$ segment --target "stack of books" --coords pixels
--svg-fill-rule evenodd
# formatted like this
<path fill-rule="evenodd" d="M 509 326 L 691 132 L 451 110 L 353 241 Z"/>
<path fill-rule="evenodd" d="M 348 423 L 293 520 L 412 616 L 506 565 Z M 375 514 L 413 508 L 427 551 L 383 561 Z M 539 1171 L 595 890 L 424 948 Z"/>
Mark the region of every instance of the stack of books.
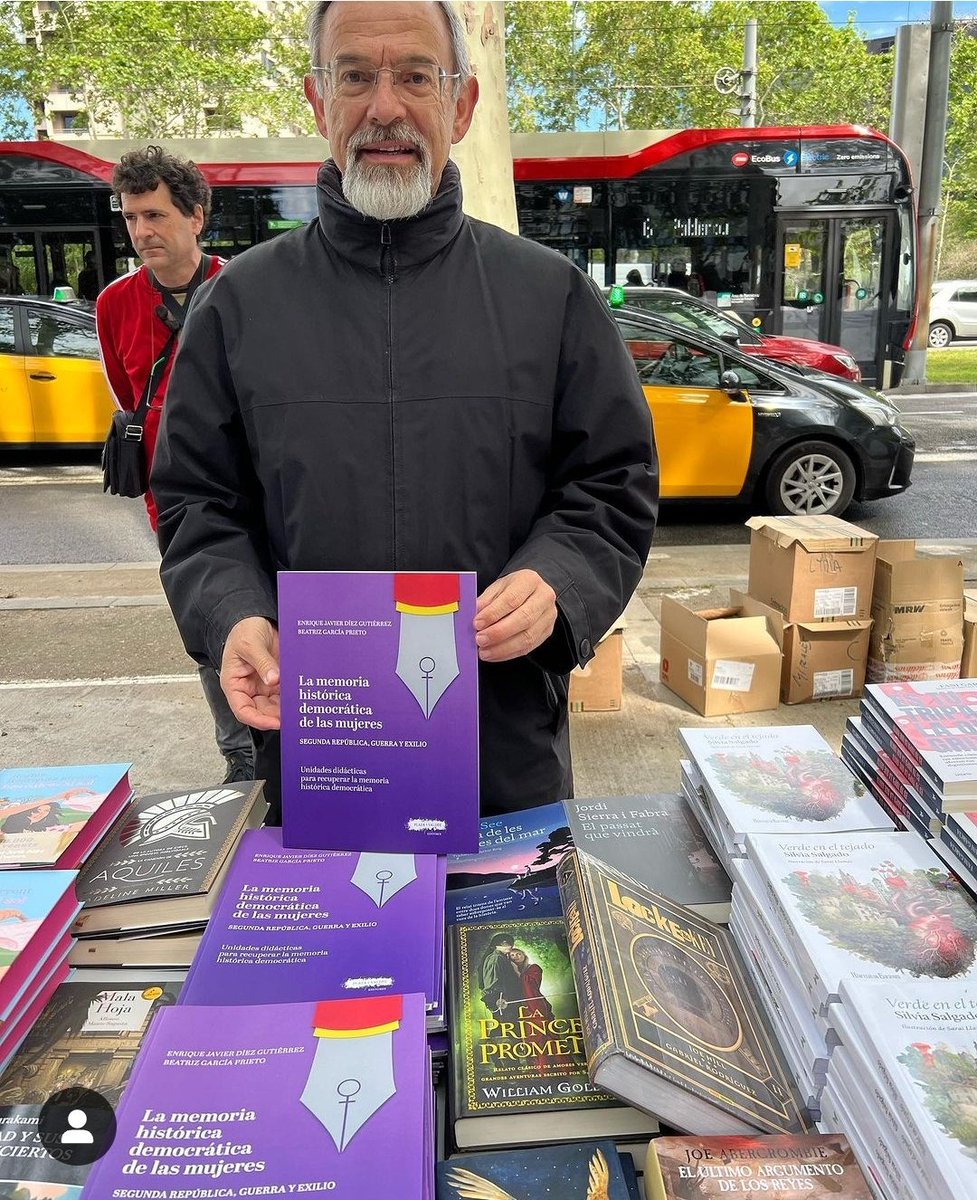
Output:
<path fill-rule="evenodd" d="M 788 727 L 727 728 L 681 728 L 678 733 L 689 758 L 681 764 L 683 793 L 719 857 L 727 864 L 744 855 L 748 836 L 764 834 L 820 834 L 854 830 L 893 830 L 893 822 L 812 725 Z"/>
<path fill-rule="evenodd" d="M 885 1195 L 893 1200 L 977 1195 L 977 980 L 972 977 L 961 980 L 938 980 L 923 975 L 883 983 L 852 978 L 842 980 L 835 1022 L 840 1042 L 832 1055 L 822 1111 L 822 1128 L 844 1131 Z"/>
<path fill-rule="evenodd" d="M 4 870 L 0 875 L 0 1071 L 5 1066 L 27 1034 L 57 986 L 66 978 L 69 969 L 67 959 L 73 939 L 69 930 L 78 910 L 74 887 L 77 872 L 61 870 Z"/>
<path fill-rule="evenodd" d="M 0 868 L 37 868 L 76 869 L 82 866 L 133 797 L 128 775 L 131 764 L 114 763 L 69 766 L 0 769 Z"/>
<path fill-rule="evenodd" d="M 425 996 L 428 1028 L 444 1029 L 443 1005 L 445 860 L 443 856 L 283 848 L 281 828 L 262 828 L 244 834 L 186 980 L 180 1003 L 196 1005 L 287 1003 L 330 997 L 371 997 L 412 992 Z"/>
<path fill-rule="evenodd" d="M 561 863 L 559 881 L 564 902 L 589 1075 L 593 1082 L 676 1129 L 699 1134 L 796 1133 L 807 1129 L 809 1116 L 790 1082 L 781 1049 L 747 979 L 730 933 L 578 850 Z"/>
<path fill-rule="evenodd" d="M 906 981 L 911 980 L 977 979 L 977 908 L 922 838 L 913 833 L 868 831 L 809 837 L 749 836 L 746 857 L 733 863 L 734 887 L 730 928 L 747 955 L 751 971 L 766 1000 L 795 1077 L 810 1096 L 811 1108 L 819 1108 L 840 1036 L 836 1025 L 844 980 Z"/>
<path fill-rule="evenodd" d="M 175 1006 L 164 1010 L 154 1018 L 118 1108 L 116 1137 L 107 1153 L 92 1168 L 84 1192 L 94 1200 L 127 1194 L 134 1189 L 164 1196 L 334 1194 L 341 1196 L 413 1197 L 434 1200 L 433 1124 L 424 996 L 409 995 L 232 1007 Z M 134 1167 L 145 1167 L 143 1181 L 133 1180 Z M 154 1186 L 149 1176 L 166 1176 Z"/>
<path fill-rule="evenodd" d="M 71 955 L 72 966 L 168 968 L 188 968 L 244 831 L 260 824 L 266 812 L 262 781 L 246 783 L 145 796 L 135 799 L 78 875 L 77 892 L 82 908 L 73 928 L 78 941 Z"/>

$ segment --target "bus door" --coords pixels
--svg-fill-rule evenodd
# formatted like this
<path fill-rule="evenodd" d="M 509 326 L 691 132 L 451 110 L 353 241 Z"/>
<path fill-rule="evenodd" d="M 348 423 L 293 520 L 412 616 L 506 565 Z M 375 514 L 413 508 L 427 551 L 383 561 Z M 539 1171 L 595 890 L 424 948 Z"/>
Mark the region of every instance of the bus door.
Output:
<path fill-rule="evenodd" d="M 775 330 L 782 335 L 819 340 L 844 347 L 857 362 L 866 382 L 879 381 L 885 349 L 885 321 L 883 285 L 891 247 L 891 214 L 816 217 L 780 215 L 778 224 Z"/>

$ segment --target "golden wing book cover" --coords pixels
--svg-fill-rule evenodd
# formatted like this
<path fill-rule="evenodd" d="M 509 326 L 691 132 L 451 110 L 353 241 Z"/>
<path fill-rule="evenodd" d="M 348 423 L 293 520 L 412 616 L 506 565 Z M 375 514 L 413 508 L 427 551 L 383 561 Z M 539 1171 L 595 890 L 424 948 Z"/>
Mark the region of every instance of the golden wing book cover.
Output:
<path fill-rule="evenodd" d="M 697 1134 L 792 1133 L 807 1131 L 809 1121 L 789 1080 L 782 1055 L 748 983 L 730 933 L 578 850 L 562 862 L 559 876 L 591 1080 L 676 1129 Z"/>

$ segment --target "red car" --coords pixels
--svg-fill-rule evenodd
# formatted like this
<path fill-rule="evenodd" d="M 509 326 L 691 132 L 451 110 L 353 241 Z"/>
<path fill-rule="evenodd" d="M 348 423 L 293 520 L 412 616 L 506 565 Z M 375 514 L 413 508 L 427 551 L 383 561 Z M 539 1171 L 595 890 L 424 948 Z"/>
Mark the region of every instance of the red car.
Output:
<path fill-rule="evenodd" d="M 747 325 L 739 318 L 679 289 L 654 287 L 618 287 L 602 289 L 612 307 L 624 306 L 646 311 L 686 327 L 705 331 L 736 346 L 744 353 L 754 354 L 787 364 L 798 364 L 857 382 L 861 382 L 861 372 L 853 356 L 843 347 L 813 340 L 778 335 L 760 334 Z"/>

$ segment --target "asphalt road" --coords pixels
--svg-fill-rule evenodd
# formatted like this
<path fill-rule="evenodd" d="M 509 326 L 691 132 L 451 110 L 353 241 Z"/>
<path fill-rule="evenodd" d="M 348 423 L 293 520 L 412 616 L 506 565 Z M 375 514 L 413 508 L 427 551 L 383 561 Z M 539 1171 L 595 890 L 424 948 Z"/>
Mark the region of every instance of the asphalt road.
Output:
<path fill-rule="evenodd" d="M 0 564 L 19 565 L 47 563 L 152 562 L 157 554 L 142 502 L 103 495 L 96 455 L 25 456 L 7 454 L 0 458 Z M 886 538 L 967 538 L 977 536 L 977 394 L 963 397 L 921 396 L 899 400 L 906 426 L 916 435 L 918 448 L 911 490 L 886 500 L 851 507 L 846 518 Z M 746 506 L 710 501 L 664 503 L 656 540 L 658 547 L 742 543 L 749 541 L 744 522 L 751 512 Z"/>

